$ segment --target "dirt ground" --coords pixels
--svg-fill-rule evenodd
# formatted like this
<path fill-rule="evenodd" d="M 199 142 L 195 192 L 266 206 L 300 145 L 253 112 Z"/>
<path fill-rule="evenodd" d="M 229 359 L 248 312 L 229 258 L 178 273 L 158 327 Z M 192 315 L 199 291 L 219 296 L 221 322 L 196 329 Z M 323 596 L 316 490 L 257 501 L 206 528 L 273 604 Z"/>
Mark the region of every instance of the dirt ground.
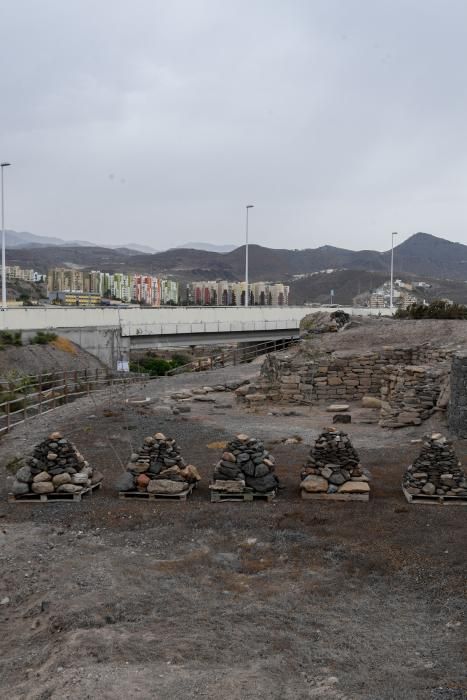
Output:
<path fill-rule="evenodd" d="M 407 346 L 427 344 L 441 346 L 460 347 L 467 347 L 467 323 L 462 320 L 396 320 L 385 317 L 358 317 L 352 319 L 351 325 L 338 335 L 328 333 L 320 336 L 319 343 L 322 348 L 330 351 L 337 350 L 361 350 L 366 340 L 368 350 L 376 350 L 387 345 Z"/>
<path fill-rule="evenodd" d="M 18 427 L 0 443 L 1 465 L 40 441 L 53 427 L 72 438 L 90 461 L 106 474 L 103 490 L 77 504 L 7 504 L 4 488 L 0 505 L 0 624 L 0 683 L 3 697 L 13 700 L 112 700 L 117 699 L 300 700 L 456 700 L 467 697 L 467 685 L 464 673 L 466 508 L 408 505 L 399 489 L 402 473 L 420 447 L 410 442 L 432 427 L 447 431 L 440 416 L 424 426 L 392 432 L 377 427 L 375 413 L 353 406 L 349 432 L 373 483 L 370 503 L 305 502 L 299 499 L 299 471 L 312 439 L 330 420 L 324 409 L 298 407 L 299 416 L 269 416 L 270 407 L 248 415 L 229 393 L 215 393 L 216 404 L 193 402 L 191 413 L 172 415 L 170 393 L 186 386 L 215 384 L 235 376 L 254 377 L 256 366 L 155 380 L 130 392 L 84 399 Z M 134 446 L 158 429 L 178 440 L 184 455 L 198 467 L 204 479 L 187 503 L 118 500 L 112 486 Z M 219 451 L 207 445 L 226 440 L 240 430 L 263 439 L 276 458 L 283 487 L 274 503 L 209 503 L 208 480 Z M 467 441 L 457 441 L 458 455 L 467 466 Z M 279 440 L 297 434 L 303 442 L 286 446 Z M 130 405 L 125 399 L 149 397 L 147 406 Z"/>
<path fill-rule="evenodd" d="M 66 346 L 67 350 L 62 349 L 53 343 L 45 345 L 30 345 L 5 347 L 0 353 L 0 381 L 8 381 L 20 375 L 33 375 L 59 371 L 69 371 L 85 369 L 93 370 L 100 369 L 104 367 L 100 361 L 73 343 L 67 341 Z"/>

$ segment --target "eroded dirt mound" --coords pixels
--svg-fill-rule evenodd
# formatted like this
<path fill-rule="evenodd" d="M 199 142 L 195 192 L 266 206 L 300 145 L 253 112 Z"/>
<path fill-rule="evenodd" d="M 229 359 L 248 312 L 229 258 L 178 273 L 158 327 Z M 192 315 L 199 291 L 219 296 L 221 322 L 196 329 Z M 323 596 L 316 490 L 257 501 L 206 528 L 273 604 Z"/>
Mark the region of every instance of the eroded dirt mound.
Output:
<path fill-rule="evenodd" d="M 0 381 L 7 381 L 19 376 L 43 374 L 58 371 L 88 369 L 93 370 L 104 367 L 101 362 L 75 344 L 59 337 L 54 341 L 46 345 L 30 345 L 6 347 L 0 353 Z"/>

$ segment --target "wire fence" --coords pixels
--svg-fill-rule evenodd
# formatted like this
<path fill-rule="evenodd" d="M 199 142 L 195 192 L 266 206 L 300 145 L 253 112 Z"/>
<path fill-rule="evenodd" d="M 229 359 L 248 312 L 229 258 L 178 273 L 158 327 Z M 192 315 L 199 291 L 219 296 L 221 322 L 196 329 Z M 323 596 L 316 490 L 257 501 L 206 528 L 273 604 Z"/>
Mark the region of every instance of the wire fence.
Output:
<path fill-rule="evenodd" d="M 99 368 L 95 370 L 75 370 L 23 376 L 9 381 L 0 381 L 0 436 L 8 432 L 15 426 L 67 404 L 83 396 L 89 396 L 113 387 L 122 387 L 125 391 L 128 385 L 158 378 L 149 375 L 132 373 L 116 375 L 105 369 Z M 236 347 L 215 355 L 203 357 L 169 371 L 165 374 L 171 376 L 182 373 L 203 371 L 250 362 L 261 355 L 282 350 L 299 342 L 298 338 L 291 337 L 282 339 L 265 341 L 240 348 Z"/>
<path fill-rule="evenodd" d="M 187 372 L 196 372 L 217 369 L 226 366 L 234 366 L 239 364 L 251 362 L 259 356 L 273 352 L 277 352 L 300 342 L 300 338 L 295 337 L 272 340 L 267 340 L 240 348 L 236 347 L 214 355 L 203 357 L 197 359 L 166 372 L 166 376 L 171 376 Z"/>
<path fill-rule="evenodd" d="M 149 380 L 148 375 L 115 375 L 104 369 L 89 370 L 62 371 L 38 375 L 20 377 L 14 380 L 0 382 L 0 435 L 9 432 L 13 427 L 34 417 L 46 413 L 71 402 L 82 396 L 90 395 L 114 386 L 121 386 Z"/>

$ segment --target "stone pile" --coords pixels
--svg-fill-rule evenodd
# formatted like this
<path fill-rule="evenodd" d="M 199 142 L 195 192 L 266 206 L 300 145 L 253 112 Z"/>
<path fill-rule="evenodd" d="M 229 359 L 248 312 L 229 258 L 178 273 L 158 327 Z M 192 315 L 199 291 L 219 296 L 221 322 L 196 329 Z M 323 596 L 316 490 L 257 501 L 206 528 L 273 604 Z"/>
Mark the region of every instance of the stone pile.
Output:
<path fill-rule="evenodd" d="M 413 495 L 432 495 L 467 496 L 467 478 L 450 442 L 438 432 L 433 434 L 424 436 L 423 445 L 419 455 L 407 470 L 403 478 L 403 484 L 407 492 Z"/>
<path fill-rule="evenodd" d="M 175 440 L 167 437 L 162 433 L 157 432 L 154 436 L 146 437 L 140 450 L 136 453 L 132 454 L 126 472 L 121 475 L 116 484 L 117 491 L 135 491 L 146 492 L 150 494 L 177 494 L 188 490 L 191 484 L 195 483 L 201 479 L 198 470 L 192 465 L 186 463 L 181 454 L 180 449 Z"/>
<path fill-rule="evenodd" d="M 216 491 L 221 491 L 235 493 L 241 493 L 247 491 L 254 491 L 260 493 L 269 493 L 278 487 L 278 480 L 274 472 L 275 459 L 264 447 L 264 442 L 244 434 L 239 434 L 227 444 L 226 448 L 215 468 L 210 489 Z"/>
<path fill-rule="evenodd" d="M 368 478 L 364 475 L 357 452 L 354 448 L 347 433 L 333 428 L 327 428 L 319 435 L 310 451 L 310 455 L 301 473 L 301 490 L 308 493 L 323 494 L 369 494 Z"/>
<path fill-rule="evenodd" d="M 53 432 L 42 442 L 35 447 L 31 456 L 26 460 L 26 464 L 17 471 L 11 487 L 11 493 L 18 496 L 30 493 L 38 494 L 65 493 L 77 494 L 90 486 L 102 481 L 103 475 L 92 468 L 72 442 L 65 438 L 58 432 Z"/>

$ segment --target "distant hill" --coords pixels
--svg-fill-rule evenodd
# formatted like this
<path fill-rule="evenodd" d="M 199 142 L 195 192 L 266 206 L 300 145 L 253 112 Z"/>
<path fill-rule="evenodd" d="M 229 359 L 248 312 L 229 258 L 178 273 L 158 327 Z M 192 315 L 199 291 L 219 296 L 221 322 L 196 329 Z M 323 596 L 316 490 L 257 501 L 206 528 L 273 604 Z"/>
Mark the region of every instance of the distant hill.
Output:
<path fill-rule="evenodd" d="M 90 269 L 110 271 L 147 272 L 151 274 L 170 275 L 182 281 L 205 279 L 241 280 L 244 276 L 245 254 L 244 245 L 229 252 L 208 251 L 180 247 L 153 254 L 141 253 L 128 247 L 116 248 L 88 245 L 52 245 L 35 247 L 33 243 L 29 247 L 8 248 L 8 264 L 16 264 L 46 272 L 49 267 L 71 264 Z M 390 251 L 382 252 L 367 250 L 355 251 L 326 245 L 315 249 L 296 250 L 274 249 L 252 244 L 249 248 L 249 268 L 251 281 L 275 281 L 292 282 L 299 295 L 300 288 L 312 288 L 318 282 L 294 282 L 294 276 L 330 269 L 344 272 L 344 277 L 349 277 L 349 271 L 359 271 L 361 291 L 364 291 L 362 273 L 369 282 L 378 274 L 385 278 L 389 277 L 390 261 Z M 459 281 L 467 281 L 467 246 L 424 233 L 417 233 L 394 249 L 394 270 L 396 276 L 409 276 Z"/>
<path fill-rule="evenodd" d="M 333 302 L 342 305 L 349 305 L 353 303 L 354 298 L 364 293 L 373 291 L 384 283 L 390 280 L 389 272 L 381 272 L 349 269 L 351 270 L 336 270 L 330 273 L 320 273 L 304 278 L 292 281 L 290 285 L 289 303 L 298 305 L 309 302 L 322 303 L 326 304 L 330 303 L 330 293 L 333 289 Z M 433 278 L 428 276 L 419 276 L 411 274 L 402 274 L 404 281 L 409 282 L 424 281 L 431 284 L 431 288 L 423 289 L 415 288 L 413 292 L 420 301 L 447 298 L 455 302 L 467 304 L 467 282 Z"/>
<path fill-rule="evenodd" d="M 10 230 L 6 230 L 6 248 L 12 248 L 51 245 L 66 246 L 70 245 L 74 246 L 79 245 L 92 246 L 95 244 L 85 241 L 68 241 L 58 238 L 38 235 L 27 232 L 18 232 Z"/>
<path fill-rule="evenodd" d="M 42 246 L 81 247 L 97 247 L 97 244 L 88 241 L 78 240 L 67 241 L 61 238 L 51 237 L 34 234 L 27 232 L 19 232 L 8 230 L 6 232 L 6 246 L 8 249 L 27 248 Z M 150 246 L 142 245 L 135 243 L 128 243 L 128 244 L 105 246 L 111 249 L 117 249 L 132 255 L 135 252 L 152 254 L 158 251 Z"/>
<path fill-rule="evenodd" d="M 236 248 L 236 246 L 231 244 L 220 245 L 202 242 L 190 242 L 175 247 L 176 249 L 183 248 L 202 250 L 206 251 L 213 252 L 223 253 L 230 252 Z"/>

